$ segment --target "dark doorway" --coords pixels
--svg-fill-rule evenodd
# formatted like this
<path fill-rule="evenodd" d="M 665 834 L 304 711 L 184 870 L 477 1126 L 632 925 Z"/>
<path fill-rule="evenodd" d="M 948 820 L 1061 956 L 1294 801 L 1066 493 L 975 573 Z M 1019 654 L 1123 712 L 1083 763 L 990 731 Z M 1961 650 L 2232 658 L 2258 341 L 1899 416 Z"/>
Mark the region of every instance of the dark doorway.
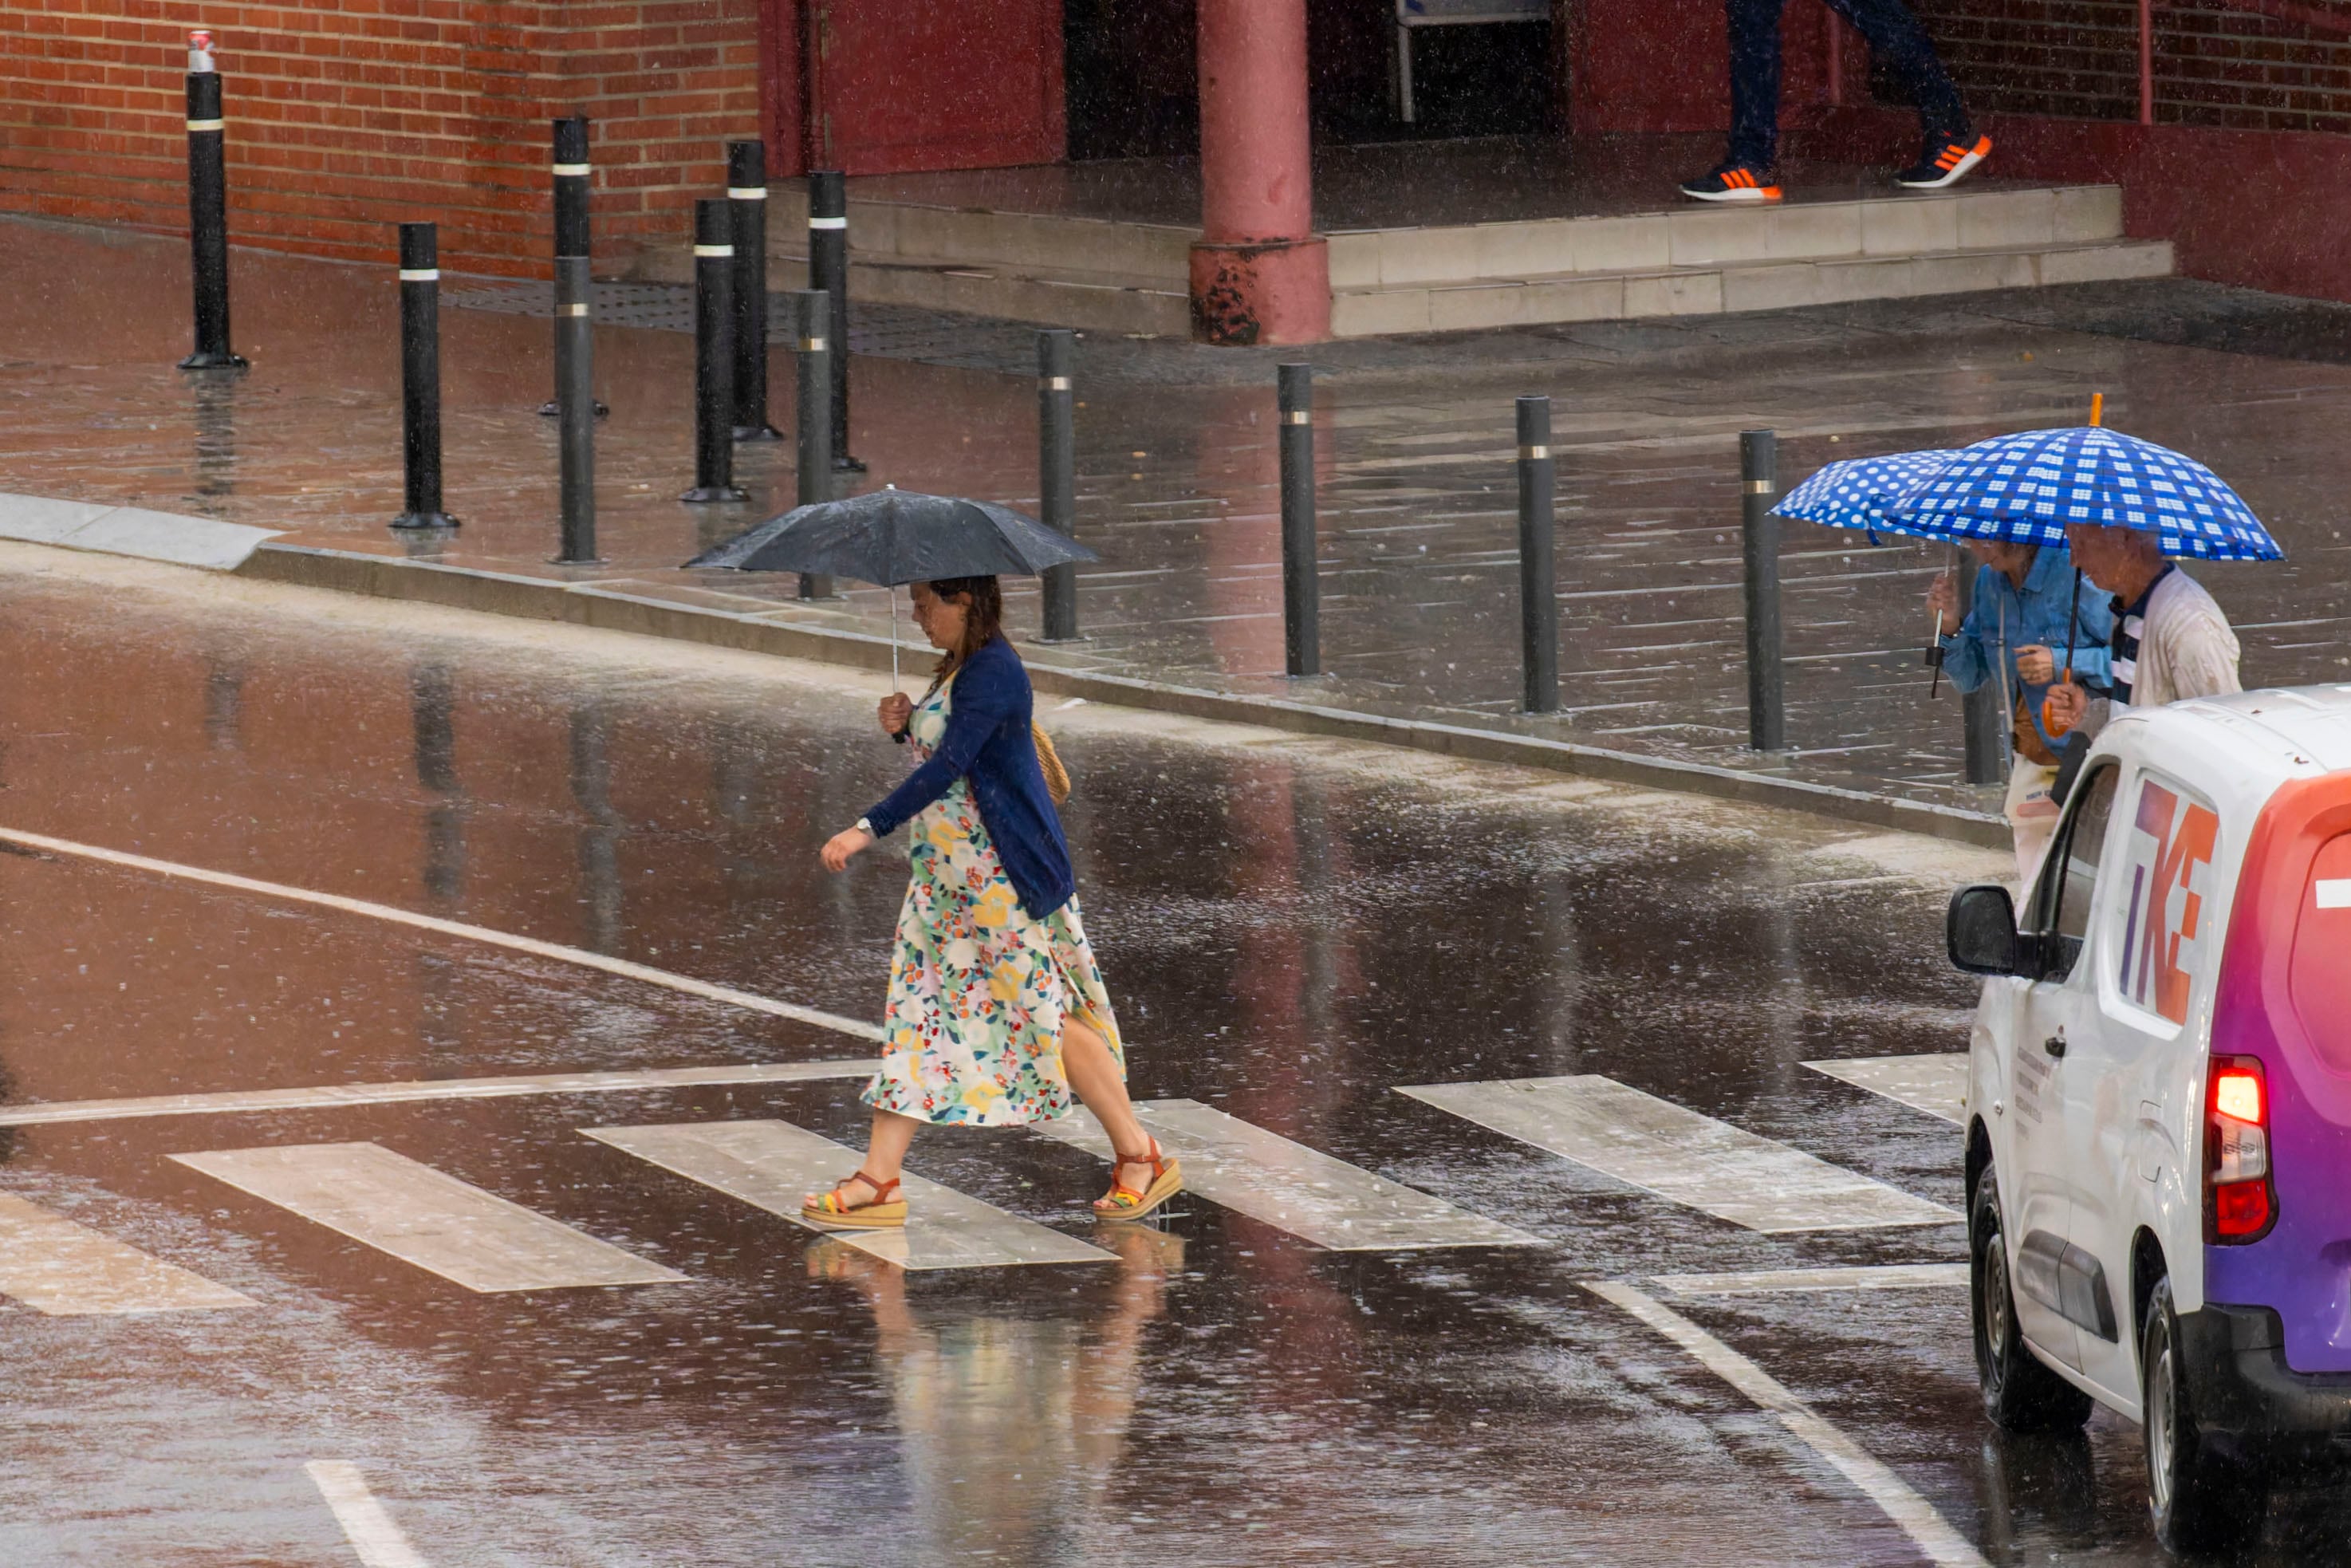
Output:
<path fill-rule="evenodd" d="M 1069 156 L 1072 161 L 1190 155 L 1196 152 L 1198 126 L 1196 0 L 1063 0 Z"/>
<path fill-rule="evenodd" d="M 1422 27 L 1412 37 L 1416 119 L 1408 124 L 1396 112 L 1392 0 L 1309 0 L 1310 64 L 1316 140 L 1342 143 L 1535 133 L 1553 127 L 1558 99 L 1551 24 L 1534 23 Z M 1191 155 L 1197 150 L 1196 0 L 1064 0 L 1069 149 L 1072 161 Z"/>

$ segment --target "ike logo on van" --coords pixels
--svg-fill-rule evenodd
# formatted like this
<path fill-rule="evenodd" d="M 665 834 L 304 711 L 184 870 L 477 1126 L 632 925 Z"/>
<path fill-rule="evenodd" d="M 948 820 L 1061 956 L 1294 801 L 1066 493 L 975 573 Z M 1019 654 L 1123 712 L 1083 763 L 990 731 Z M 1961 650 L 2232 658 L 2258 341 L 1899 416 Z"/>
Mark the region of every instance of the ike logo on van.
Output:
<path fill-rule="evenodd" d="M 2219 823 L 2214 810 L 2147 778 L 2143 781 L 2128 845 L 2129 895 L 2120 951 L 2119 988 L 2126 999 L 2177 1024 L 2187 1021 L 2194 979 L 2203 971 L 2207 925 L 2202 915 Z"/>

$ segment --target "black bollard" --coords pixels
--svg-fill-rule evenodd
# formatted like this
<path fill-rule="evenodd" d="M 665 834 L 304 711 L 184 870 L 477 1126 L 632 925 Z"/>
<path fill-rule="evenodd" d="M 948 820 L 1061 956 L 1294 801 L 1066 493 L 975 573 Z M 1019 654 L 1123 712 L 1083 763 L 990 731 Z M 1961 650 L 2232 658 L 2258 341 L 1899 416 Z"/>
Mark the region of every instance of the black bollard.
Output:
<path fill-rule="evenodd" d="M 782 434 L 770 424 L 768 413 L 767 204 L 764 145 L 759 140 L 728 141 L 728 200 L 733 218 L 735 329 L 733 440 L 739 441 L 780 441 Z"/>
<path fill-rule="evenodd" d="M 2010 716 L 2004 706 L 2008 683 L 1992 678 L 1963 696 L 1963 748 L 1966 781 L 1972 786 L 2002 783 L 2004 755 L 2009 747 Z M 1959 574 L 1958 619 L 1962 623 L 1971 608 L 1976 575 L 1971 559 Z"/>
<path fill-rule="evenodd" d="M 189 68 L 186 78 L 186 119 L 194 350 L 178 364 L 183 370 L 244 370 L 248 362 L 231 350 L 229 306 L 223 84 L 213 56 L 211 32 L 199 29 L 189 33 Z"/>
<path fill-rule="evenodd" d="M 701 198 L 695 203 L 695 476 L 694 486 L 680 497 L 690 504 L 746 500 L 746 493 L 732 483 L 733 368 L 733 220 L 725 198 Z"/>
<path fill-rule="evenodd" d="M 567 258 L 588 262 L 591 253 L 590 206 L 590 120 L 587 115 L 575 115 L 552 120 L 551 179 L 554 219 L 554 256 L 559 280 Z M 555 334 L 558 356 L 556 396 L 538 410 L 543 417 L 560 418 L 563 372 L 560 359 L 565 333 L 564 321 L 559 310 Z M 599 418 L 609 413 L 607 406 L 594 402 L 591 413 Z"/>
<path fill-rule="evenodd" d="M 1075 517 L 1073 355 L 1074 333 L 1068 329 L 1051 329 L 1038 331 L 1040 521 L 1065 536 L 1074 537 Z M 1050 643 L 1079 639 L 1075 566 L 1066 564 L 1049 569 L 1041 575 L 1043 641 Z"/>
<path fill-rule="evenodd" d="M 399 225 L 399 270 L 402 381 L 404 508 L 389 525 L 397 529 L 448 528 L 458 526 L 458 519 L 444 512 L 437 318 L 438 306 L 437 230 L 433 223 L 403 223 Z"/>
<path fill-rule="evenodd" d="M 797 505 L 806 506 L 833 499 L 831 381 L 830 301 L 825 292 L 813 289 L 790 293 L 796 350 L 796 428 Z M 832 598 L 831 579 L 827 575 L 804 573 L 799 576 L 798 595 L 802 601 Z"/>
<path fill-rule="evenodd" d="M 559 547 L 557 564 L 592 564 L 597 560 L 593 455 L 595 404 L 592 393 L 592 289 L 590 257 L 580 255 L 557 258 L 556 267 L 556 373 L 559 465 Z"/>
<path fill-rule="evenodd" d="M 826 292 L 829 298 L 827 331 L 831 352 L 830 394 L 832 465 L 837 468 L 862 473 L 867 465 L 848 453 L 849 409 L 848 362 L 848 246 L 845 177 L 841 172 L 811 172 L 809 175 L 810 288 Z"/>
<path fill-rule="evenodd" d="M 1305 363 L 1285 363 L 1278 366 L 1279 450 L 1283 573 L 1286 668 L 1291 677 L 1320 674 L 1319 601 L 1313 446 L 1311 366 Z"/>
<path fill-rule="evenodd" d="M 1741 433 L 1742 525 L 1750 747 L 1766 753 L 1785 748 L 1784 696 L 1778 567 L 1780 521 L 1770 511 L 1776 499 L 1776 442 L 1773 431 L 1762 430 Z"/>
<path fill-rule="evenodd" d="M 1520 575 L 1523 706 L 1528 713 L 1554 714 L 1560 706 L 1558 601 L 1555 572 L 1555 466 L 1551 453 L 1551 407 L 1548 396 L 1526 395 L 1517 399 Z"/>

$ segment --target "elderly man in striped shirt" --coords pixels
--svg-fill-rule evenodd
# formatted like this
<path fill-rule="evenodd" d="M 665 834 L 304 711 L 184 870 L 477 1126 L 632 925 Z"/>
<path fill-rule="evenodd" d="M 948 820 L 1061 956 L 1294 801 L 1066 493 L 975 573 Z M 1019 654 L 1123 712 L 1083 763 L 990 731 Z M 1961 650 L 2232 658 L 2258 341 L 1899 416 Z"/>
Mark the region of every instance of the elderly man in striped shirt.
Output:
<path fill-rule="evenodd" d="M 2106 723 L 2113 704 L 2144 706 L 2239 692 L 2240 645 L 2222 612 L 2205 589 L 2161 555 L 2157 537 L 2142 529 L 2074 523 L 2067 528 L 2068 545 L 2075 562 L 2094 583 L 2114 594 L 2110 699 L 2093 698 L 2079 684 L 2053 687 L 2048 700 L 2053 725 L 2094 734 Z"/>

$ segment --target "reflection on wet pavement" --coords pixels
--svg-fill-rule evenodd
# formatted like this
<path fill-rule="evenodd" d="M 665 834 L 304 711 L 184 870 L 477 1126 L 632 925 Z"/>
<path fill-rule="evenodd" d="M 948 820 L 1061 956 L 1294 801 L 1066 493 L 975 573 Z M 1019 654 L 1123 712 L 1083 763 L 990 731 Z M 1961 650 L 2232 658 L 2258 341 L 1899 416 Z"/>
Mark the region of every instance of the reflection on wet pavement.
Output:
<path fill-rule="evenodd" d="M 2007 858 L 1745 809 L 1091 706 L 1045 715 L 1078 783 L 1068 822 L 1143 1099 L 1185 1100 L 1549 1245 L 1341 1252 L 1201 1194 L 1163 1229 L 1092 1226 L 1101 1165 L 1049 1136 L 938 1130 L 912 1163 L 939 1186 L 1113 1257 L 1081 1265 L 906 1271 L 581 1133 L 773 1122 L 854 1146 L 865 1120 L 852 1080 L 670 1082 L 482 1098 L 298 1103 L 0 1127 L 5 1195 L 250 1299 L 237 1311 L 69 1317 L 0 1308 L 0 1397 L 17 1416 L 0 1452 L 0 1562 L 334 1562 L 350 1548 L 305 1465 L 350 1464 L 428 1563 L 1490 1563 L 1911 1564 L 1918 1548 L 1785 1428 L 1580 1281 L 1959 1260 L 1956 1226 L 1765 1236 L 1726 1224 L 1394 1092 L 1400 1086 L 1595 1074 L 1936 1205 L 1959 1201 L 1957 1136 L 1948 1124 L 1804 1065 L 1957 1050 L 1972 998 L 1940 955 L 1942 892 Z M 875 1015 L 904 871 L 886 852 L 826 879 L 815 848 L 883 792 L 901 761 L 870 728 L 872 678 L 711 651 L 0 549 L 0 826 L 436 915 L 856 1019 Z M 821 1062 L 852 1042 L 807 1022 L 367 915 L 37 852 L 0 853 L 0 1078 L 8 1104 L 445 1079 Z M 1675 1306 L 1834 1423 L 1995 1560 L 2154 1562 L 2136 1493 L 2137 1434 L 2101 1417 L 2078 1450 L 1991 1440 L 1978 1412 L 1962 1291 L 1694 1296 Z M 368 1145 L 672 1275 L 668 1282 L 483 1294 L 191 1168 L 173 1155 Z M 2283 1505 L 2271 1561 L 2316 1562 L 2341 1517 L 2325 1500 Z"/>

